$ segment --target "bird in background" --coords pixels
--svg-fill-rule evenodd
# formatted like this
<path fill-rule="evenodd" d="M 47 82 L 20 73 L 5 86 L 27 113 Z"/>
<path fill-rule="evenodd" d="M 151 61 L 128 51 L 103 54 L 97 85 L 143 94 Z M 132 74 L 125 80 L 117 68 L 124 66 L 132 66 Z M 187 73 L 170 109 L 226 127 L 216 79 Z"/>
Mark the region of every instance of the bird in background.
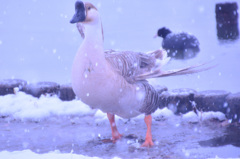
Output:
<path fill-rule="evenodd" d="M 161 37 L 163 38 L 162 43 L 162 48 L 166 50 L 167 51 L 169 56 L 178 59 L 187 59 L 195 57 L 200 50 L 199 46 L 200 44 L 198 40 L 195 36 L 185 32 L 174 33 L 169 29 L 165 27 L 161 27 L 163 28 L 158 29 L 157 34 L 153 37 Z"/>
<path fill-rule="evenodd" d="M 130 51 L 113 51 L 115 50 L 104 51 L 104 40 L 102 24 L 100 14 L 95 6 L 88 2 L 76 1 L 75 6 L 75 13 L 70 23 L 76 23 L 81 36 L 84 38 L 75 56 L 72 68 L 72 87 L 77 97 L 92 108 L 99 109 L 106 113 L 109 120 L 112 134 L 112 141 L 114 142 L 122 137 L 117 128 L 115 121 L 115 114 L 123 118 L 130 118 L 135 117 L 141 114 L 145 114 L 144 120 L 147 127 L 145 142 L 141 145 L 144 147 L 150 147 L 154 145 L 151 130 L 152 118 L 151 114 L 161 105 L 161 101 L 157 92 L 148 82 L 147 79 L 178 75 L 182 75 L 194 73 L 205 70 L 207 68 L 201 68 L 202 65 L 191 66 L 186 68 L 181 69 L 164 71 L 162 68 L 170 59 L 167 55 L 166 51 L 162 50 L 157 50 L 152 52 L 146 53 Z"/>

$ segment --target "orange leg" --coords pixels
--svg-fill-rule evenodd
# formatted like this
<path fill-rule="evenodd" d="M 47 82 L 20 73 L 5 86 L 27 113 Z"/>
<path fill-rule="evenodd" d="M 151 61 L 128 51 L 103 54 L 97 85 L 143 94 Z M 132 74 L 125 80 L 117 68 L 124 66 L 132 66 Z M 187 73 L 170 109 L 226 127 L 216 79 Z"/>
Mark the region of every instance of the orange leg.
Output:
<path fill-rule="evenodd" d="M 108 113 L 107 112 L 107 116 L 109 120 L 111 128 L 112 134 L 112 140 L 115 141 L 121 138 L 123 136 L 118 132 L 115 121 L 115 117 L 114 114 Z"/>
<path fill-rule="evenodd" d="M 144 120 L 147 126 L 147 131 L 145 141 L 141 146 L 144 147 L 150 147 L 154 145 L 154 144 L 152 140 L 151 128 L 152 120 L 152 116 L 150 115 L 146 115 L 148 116 L 145 116 Z"/>

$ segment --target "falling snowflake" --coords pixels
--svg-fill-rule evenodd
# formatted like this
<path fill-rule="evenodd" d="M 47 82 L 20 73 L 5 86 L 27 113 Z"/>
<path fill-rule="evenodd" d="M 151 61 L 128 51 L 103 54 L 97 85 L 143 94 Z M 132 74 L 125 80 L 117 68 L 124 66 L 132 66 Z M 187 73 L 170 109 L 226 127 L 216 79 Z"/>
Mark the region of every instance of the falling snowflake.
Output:
<path fill-rule="evenodd" d="M 53 54 L 54 54 L 58 51 L 55 49 L 52 50 Z"/>

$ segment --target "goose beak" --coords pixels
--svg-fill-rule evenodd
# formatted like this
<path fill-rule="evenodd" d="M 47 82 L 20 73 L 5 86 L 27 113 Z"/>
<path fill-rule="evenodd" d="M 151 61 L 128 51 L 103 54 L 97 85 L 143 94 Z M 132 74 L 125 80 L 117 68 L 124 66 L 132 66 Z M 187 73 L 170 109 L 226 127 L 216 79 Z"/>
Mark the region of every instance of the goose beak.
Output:
<path fill-rule="evenodd" d="M 81 22 L 85 21 L 86 17 L 86 12 L 84 4 L 82 1 L 76 1 L 75 6 L 75 13 L 71 21 L 69 22 L 73 24 L 75 23 L 80 22 Z"/>

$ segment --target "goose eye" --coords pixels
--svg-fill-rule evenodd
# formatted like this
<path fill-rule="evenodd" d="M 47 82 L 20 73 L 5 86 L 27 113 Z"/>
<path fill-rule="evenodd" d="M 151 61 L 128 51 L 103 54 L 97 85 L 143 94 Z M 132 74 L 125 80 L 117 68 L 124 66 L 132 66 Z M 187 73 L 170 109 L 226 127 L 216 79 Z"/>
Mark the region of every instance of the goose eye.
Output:
<path fill-rule="evenodd" d="M 92 9 L 90 8 L 92 7 L 88 7 L 88 10 Z"/>

